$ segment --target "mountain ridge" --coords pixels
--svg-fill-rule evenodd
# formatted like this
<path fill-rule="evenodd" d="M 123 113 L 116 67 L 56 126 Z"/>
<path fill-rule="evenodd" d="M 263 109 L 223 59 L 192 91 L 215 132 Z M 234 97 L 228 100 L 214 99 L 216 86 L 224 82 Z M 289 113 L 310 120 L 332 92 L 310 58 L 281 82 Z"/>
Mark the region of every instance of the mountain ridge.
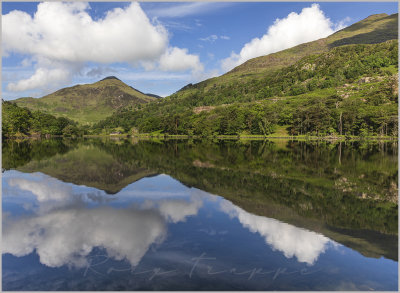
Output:
<path fill-rule="evenodd" d="M 91 123 L 99 121 L 110 115 L 114 112 L 122 108 L 130 107 L 134 108 L 141 104 L 145 104 L 157 99 L 153 96 L 147 95 L 126 84 L 115 76 L 110 76 L 90 84 L 80 84 L 69 87 L 63 88 L 40 98 L 22 98 L 11 101 L 21 107 L 26 107 L 32 111 L 39 110 L 57 117 L 67 117 L 83 124 Z"/>
<path fill-rule="evenodd" d="M 355 44 L 349 40 L 345 43 L 334 42 L 345 37 L 348 39 L 366 32 L 370 33 L 370 32 L 383 27 L 389 23 L 390 27 L 397 29 L 398 25 L 398 13 L 390 15 L 384 14 L 375 14 L 338 31 L 325 38 L 322 38 L 311 42 L 303 43 L 293 47 L 260 57 L 253 58 L 236 67 L 226 74 L 241 72 L 248 62 L 253 65 L 261 60 L 270 58 L 276 62 L 278 61 L 274 59 L 284 59 L 287 55 L 282 53 L 289 53 L 293 54 L 293 52 L 301 55 L 296 58 L 284 63 L 287 66 L 307 55 L 325 52 L 326 51 L 334 47 L 347 44 Z M 363 44 L 379 43 L 388 40 L 397 38 L 397 34 L 395 33 L 388 37 L 381 39 L 377 42 L 373 42 L 362 37 L 359 41 L 364 40 Z M 263 64 L 263 67 L 269 67 L 269 63 L 266 59 Z M 274 70 L 276 65 L 272 64 Z M 279 61 L 284 62 L 283 60 L 279 60 Z M 380 32 L 375 35 L 379 35 Z M 303 51 L 303 54 L 299 54 Z"/>

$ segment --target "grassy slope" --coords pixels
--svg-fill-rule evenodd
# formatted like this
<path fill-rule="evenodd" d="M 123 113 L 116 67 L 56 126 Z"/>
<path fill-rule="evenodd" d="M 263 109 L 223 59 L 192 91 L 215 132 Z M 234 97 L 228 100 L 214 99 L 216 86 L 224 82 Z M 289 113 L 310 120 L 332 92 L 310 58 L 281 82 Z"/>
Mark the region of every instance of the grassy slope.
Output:
<path fill-rule="evenodd" d="M 107 79 L 91 84 L 78 85 L 62 89 L 38 99 L 30 98 L 22 98 L 15 101 L 18 106 L 26 107 L 32 110 L 39 110 L 57 116 L 63 116 L 74 120 L 83 124 L 96 122 L 110 115 L 117 109 L 129 106 L 133 106 L 139 104 L 147 103 L 157 99 L 146 95 L 134 89 L 117 79 L 111 79 Z"/>
<path fill-rule="evenodd" d="M 392 98 L 393 94 L 389 94 L 391 101 L 380 101 L 376 103 L 368 100 L 368 96 L 378 96 L 379 89 L 387 89 L 393 93 L 397 91 L 397 66 L 382 67 L 382 72 L 375 72 L 371 75 L 375 78 L 367 87 L 360 80 L 364 77 L 371 77 L 370 73 L 358 75 L 354 80 L 339 78 L 331 73 L 330 79 L 338 80 L 338 83 L 321 90 L 321 84 L 328 75 L 323 73 L 327 70 L 336 70 L 339 76 L 347 68 L 338 64 L 338 60 L 343 65 L 350 64 L 352 60 L 359 59 L 364 62 L 375 46 L 380 51 L 380 47 L 374 43 L 395 44 L 398 37 L 398 14 L 389 15 L 383 14 L 378 14 L 369 17 L 342 30 L 337 32 L 326 38 L 304 44 L 266 56 L 255 58 L 248 61 L 222 76 L 209 79 L 194 85 L 190 84 L 186 86 L 179 91 L 155 104 L 150 104 L 133 116 L 139 117 L 132 125 L 145 132 L 153 131 L 154 126 L 149 130 L 141 126 L 149 124 L 145 117 L 155 117 L 154 119 L 165 120 L 165 114 L 177 115 L 191 116 L 187 112 L 191 110 L 200 116 L 212 117 L 203 119 L 213 125 L 212 118 L 217 116 L 218 108 L 223 108 L 232 103 L 239 103 L 248 108 L 255 108 L 257 104 L 272 105 L 280 116 L 283 108 L 293 114 L 293 110 L 301 106 L 306 107 L 315 103 L 315 99 L 328 99 L 337 102 L 345 109 L 352 107 L 354 103 L 363 103 L 367 108 L 371 105 L 376 106 L 375 110 L 369 107 L 369 111 L 378 111 L 378 107 L 384 107 L 391 116 L 393 104 L 397 104 L 397 97 Z M 313 65 L 315 58 L 319 59 L 323 68 L 315 68 L 316 71 L 324 70 L 315 81 L 319 84 L 316 89 L 301 95 L 291 95 L 290 89 L 293 85 L 308 86 L 309 80 L 299 80 L 294 76 L 295 83 L 289 79 L 280 84 L 275 81 L 290 76 L 291 69 L 296 70 L 296 65 Z M 367 51 L 354 56 L 342 57 L 347 51 L 346 47 L 355 48 L 357 44 L 363 44 Z M 264 89 L 277 87 L 285 85 L 286 89 L 280 92 L 275 89 L 272 97 L 266 98 L 261 96 Z M 205 106 L 213 106 L 202 113 L 196 110 Z M 331 53 L 336 54 L 333 60 L 336 64 L 331 64 Z M 338 101 L 332 100 L 335 95 Z M 345 87 L 349 82 L 351 87 Z"/>
<path fill-rule="evenodd" d="M 204 130 L 210 130 L 208 135 L 215 134 L 238 134 L 243 129 L 248 131 L 249 120 L 253 126 L 258 126 L 257 114 L 270 120 L 272 124 L 299 126 L 299 120 L 307 115 L 316 121 L 313 115 L 322 111 L 314 110 L 318 105 L 329 113 L 329 121 L 323 125 L 334 128 L 339 134 L 338 124 L 340 113 L 343 113 L 343 134 L 356 134 L 361 128 L 368 129 L 361 124 L 365 121 L 370 128 L 369 133 L 393 135 L 397 129 L 380 130 L 384 120 L 391 125 L 395 122 L 397 115 L 397 94 L 398 90 L 397 65 L 398 45 L 395 39 L 377 44 L 359 44 L 340 46 L 323 53 L 304 57 L 290 66 L 271 72 L 265 72 L 262 77 L 237 81 L 233 80 L 229 83 L 210 87 L 206 82 L 191 87 L 154 103 L 149 103 L 140 110 L 116 115 L 105 121 L 101 125 L 115 127 L 127 124 L 125 128 L 136 127 L 142 132 L 150 132 L 161 130 L 170 134 L 188 134 L 188 130 L 193 129 L 193 134 L 203 134 Z M 239 130 L 223 132 L 220 126 L 222 122 Z M 258 130 L 253 128 L 251 134 L 263 134 Z M 310 130 L 302 130 L 304 134 Z"/>
<path fill-rule="evenodd" d="M 245 73 L 254 75 L 281 68 L 292 64 L 306 56 L 325 52 L 334 47 L 349 44 L 369 44 L 378 43 L 397 38 L 398 16 L 395 14 L 389 16 L 386 14 L 377 14 L 369 17 L 335 33 L 325 38 L 303 44 L 272 54 L 251 59 L 227 73 L 224 77 L 238 77 Z"/>
<path fill-rule="evenodd" d="M 267 73 L 293 64 L 297 61 L 306 56 L 325 52 L 334 47 L 349 44 L 369 44 L 378 43 L 398 38 L 398 14 L 389 15 L 385 14 L 372 15 L 365 19 L 335 33 L 325 38 L 303 44 L 284 50 L 264 56 L 253 58 L 236 67 L 229 72 L 219 77 L 212 78 L 198 84 L 204 86 L 204 90 L 207 91 L 217 85 L 225 84 L 233 82 L 244 81 L 251 79 L 258 79 L 263 77 Z M 189 87 L 179 92 L 180 95 L 185 95 L 186 90 L 190 93 Z"/>

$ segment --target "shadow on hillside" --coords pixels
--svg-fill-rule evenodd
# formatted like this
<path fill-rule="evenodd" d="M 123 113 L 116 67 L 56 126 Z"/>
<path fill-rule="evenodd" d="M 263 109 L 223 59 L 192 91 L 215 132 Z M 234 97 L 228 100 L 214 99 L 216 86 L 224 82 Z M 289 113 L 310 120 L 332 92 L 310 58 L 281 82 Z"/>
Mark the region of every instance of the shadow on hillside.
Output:
<path fill-rule="evenodd" d="M 337 40 L 328 45 L 330 49 L 339 46 L 350 44 L 375 44 L 398 38 L 398 22 L 397 17 L 395 22 L 391 22 L 387 24 L 381 28 L 368 33 L 359 34 L 351 37 Z"/>

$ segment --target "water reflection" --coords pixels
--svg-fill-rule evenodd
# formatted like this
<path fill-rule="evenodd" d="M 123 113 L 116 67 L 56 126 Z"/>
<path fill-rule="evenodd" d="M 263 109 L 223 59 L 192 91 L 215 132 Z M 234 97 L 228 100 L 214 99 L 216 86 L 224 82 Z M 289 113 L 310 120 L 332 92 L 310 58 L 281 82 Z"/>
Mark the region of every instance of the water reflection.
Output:
<path fill-rule="evenodd" d="M 65 265 L 81 268 L 88 265 L 88 257 L 95 247 L 100 247 L 105 249 L 109 257 L 118 260 L 127 259 L 132 267 L 138 264 L 151 245 L 160 244 L 165 240 L 168 224 L 175 224 L 185 221 L 187 217 L 196 216 L 206 201 L 208 208 L 220 209 L 231 217 L 237 218 L 244 227 L 254 233 L 259 233 L 272 248 L 280 251 L 288 258 L 295 256 L 299 262 L 304 262 L 310 265 L 314 264 L 320 254 L 324 252 L 329 239 L 319 234 L 268 218 L 251 214 L 236 206 L 230 202 L 208 193 L 185 187 L 186 196 L 178 198 L 168 198 L 161 188 L 158 199 L 153 193 L 153 198 L 149 199 L 129 191 L 129 187 L 121 192 L 125 200 L 129 198 L 130 203 L 121 207 L 106 203 L 118 203 L 119 193 L 112 197 L 99 191 L 74 192 L 72 185 L 39 173 L 29 176 L 15 172 L 7 181 L 9 188 L 4 197 L 12 197 L 24 192 L 30 192 L 34 197 L 33 213 L 22 217 L 9 215 L 3 221 L 3 253 L 9 253 L 19 257 L 35 252 L 39 255 L 41 263 L 51 267 L 59 267 Z M 153 181 L 158 182 L 156 176 Z"/>
<path fill-rule="evenodd" d="M 224 201 L 221 205 L 221 209 L 232 217 L 236 217 L 244 227 L 255 233 L 259 233 L 272 248 L 283 252 L 286 258 L 296 257 L 299 262 L 304 262 L 310 265 L 314 264 L 321 253 L 325 252 L 326 247 L 328 243 L 335 243 L 326 237 L 320 234 L 293 226 L 273 219 L 251 214 L 227 201 Z"/>
<path fill-rule="evenodd" d="M 394 148 L 386 147 L 384 153 L 374 146 L 365 148 L 331 144 L 321 145 L 286 142 L 282 145 L 264 142 L 144 142 L 136 143 L 90 140 L 86 141 L 49 141 L 17 144 L 10 142 L 2 146 L 6 169 L 3 174 L 3 290 L 210 290 L 305 290 L 368 289 L 385 290 L 397 288 L 397 205 L 393 200 L 397 185 L 393 181 L 397 173 L 397 158 Z M 132 268 L 139 271 L 173 271 L 172 276 L 132 275 Z M 203 254 L 205 258 L 190 275 L 194 260 Z M 84 274 L 98 260 L 97 273 Z M 340 147 L 340 165 L 335 154 Z M 309 274 L 301 274 L 305 268 Z"/>
<path fill-rule="evenodd" d="M 4 224 L 3 237 L 3 252 L 19 256 L 27 255 L 34 251 L 39 255 L 41 263 L 51 267 L 59 267 L 65 265 L 72 265 L 78 267 L 88 266 L 87 257 L 94 247 L 101 247 L 106 249 L 108 256 L 117 260 L 128 259 L 132 265 L 136 265 L 146 252 L 151 244 L 162 241 L 165 236 L 166 230 L 165 219 L 155 210 L 147 210 L 127 209 L 119 210 L 109 207 L 102 207 L 91 209 L 76 207 L 52 211 L 43 215 L 37 215 L 17 220 L 6 220 Z"/>

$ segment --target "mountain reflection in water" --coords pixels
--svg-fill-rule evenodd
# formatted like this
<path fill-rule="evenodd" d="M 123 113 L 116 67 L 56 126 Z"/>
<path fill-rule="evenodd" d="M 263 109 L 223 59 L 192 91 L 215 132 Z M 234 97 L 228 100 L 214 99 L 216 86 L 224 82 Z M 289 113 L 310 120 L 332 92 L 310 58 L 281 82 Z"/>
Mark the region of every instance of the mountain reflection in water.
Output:
<path fill-rule="evenodd" d="M 372 217 L 379 220 L 374 231 L 365 213 L 381 207 L 371 205 L 372 201 L 349 197 L 340 189 L 330 191 L 329 181 L 346 177 L 348 182 L 361 176 L 351 171 L 345 159 L 349 150 L 343 149 L 340 165 L 328 158 L 336 170 L 336 176 L 326 168 L 318 182 L 300 182 L 286 164 L 281 173 L 278 167 L 270 166 L 271 160 L 291 156 L 297 149 L 277 149 L 261 143 L 251 144 L 243 150 L 239 145 L 191 144 L 187 142 L 149 143 L 130 144 L 94 141 L 73 142 L 47 141 L 30 144 L 3 148 L 7 168 L 3 172 L 3 290 L 371 290 L 395 290 L 397 286 L 397 235 L 391 235 L 390 209 Z M 376 169 L 363 168 L 364 179 L 384 168 L 386 175 L 397 168 L 397 160 L 391 165 L 392 156 L 384 153 L 378 156 L 372 147 L 367 157 L 361 156 L 356 160 Z M 358 230 L 354 225 L 351 215 L 342 214 L 345 208 L 335 212 L 320 199 L 320 191 L 326 191 L 325 200 L 335 207 L 337 196 L 348 210 L 358 211 Z M 52 156 L 36 158 L 31 149 L 48 143 L 56 145 Z M 391 178 L 379 177 L 378 181 L 366 180 L 367 186 L 352 187 L 374 189 L 376 183 L 390 186 Z M 302 156 L 328 155 L 324 146 L 308 149 Z M 69 167 L 81 173 L 67 172 Z M 350 156 L 360 156 L 353 149 Z M 390 194 L 391 190 L 383 188 L 383 193 Z M 106 181 L 106 173 L 114 173 Z M 28 152 L 20 147 L 31 148 Z M 305 173 L 315 171 L 303 169 Z M 31 154 L 28 160 L 21 160 Z"/>

